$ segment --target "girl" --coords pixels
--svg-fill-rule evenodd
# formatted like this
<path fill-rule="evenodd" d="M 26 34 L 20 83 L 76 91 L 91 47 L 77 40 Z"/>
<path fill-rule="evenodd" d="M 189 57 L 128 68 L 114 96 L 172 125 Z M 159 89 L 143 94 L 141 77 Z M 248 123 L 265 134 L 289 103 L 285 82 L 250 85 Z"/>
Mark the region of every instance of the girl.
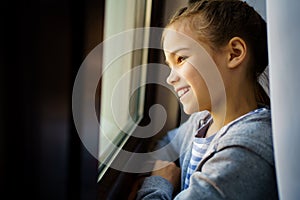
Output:
<path fill-rule="evenodd" d="M 273 152 L 271 125 L 271 114 L 268 108 L 270 102 L 268 97 L 258 82 L 258 78 L 263 72 L 268 64 L 266 23 L 256 11 L 246 3 L 238 0 L 200 0 L 178 11 L 168 24 L 162 38 L 166 61 L 170 67 L 171 71 L 167 81 L 177 93 L 186 113 L 191 115 L 188 121 L 175 130 L 169 132 L 159 145 L 172 141 L 173 147 L 180 158 L 180 168 L 174 163 L 166 161 L 156 161 L 156 169 L 167 164 L 166 167 L 153 171 L 151 175 L 145 179 L 141 188 L 138 192 L 137 199 L 172 199 L 175 195 L 175 199 L 278 199 Z M 216 65 L 211 65 L 204 55 L 204 49 Z M 218 74 L 221 78 L 223 87 L 213 82 L 218 82 Z M 217 67 L 217 73 L 212 68 Z"/>

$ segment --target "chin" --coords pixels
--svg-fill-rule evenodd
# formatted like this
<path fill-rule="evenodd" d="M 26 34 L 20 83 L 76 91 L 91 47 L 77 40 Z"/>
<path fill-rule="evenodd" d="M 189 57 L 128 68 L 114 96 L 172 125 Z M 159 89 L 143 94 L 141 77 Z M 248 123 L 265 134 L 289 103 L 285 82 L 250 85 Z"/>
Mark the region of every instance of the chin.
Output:
<path fill-rule="evenodd" d="M 183 108 L 184 112 L 188 115 L 190 115 L 194 113 L 200 111 L 197 109 L 185 106 L 183 106 Z"/>

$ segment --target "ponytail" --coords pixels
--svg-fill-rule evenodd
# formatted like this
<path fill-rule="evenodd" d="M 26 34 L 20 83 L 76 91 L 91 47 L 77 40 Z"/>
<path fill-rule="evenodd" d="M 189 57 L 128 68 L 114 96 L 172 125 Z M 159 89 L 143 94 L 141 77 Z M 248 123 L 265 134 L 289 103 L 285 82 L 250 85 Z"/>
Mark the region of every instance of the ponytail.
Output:
<path fill-rule="evenodd" d="M 267 68 L 257 79 L 256 77 L 255 91 L 255 95 L 257 104 L 270 106 L 269 88 L 269 79 L 268 72 Z"/>

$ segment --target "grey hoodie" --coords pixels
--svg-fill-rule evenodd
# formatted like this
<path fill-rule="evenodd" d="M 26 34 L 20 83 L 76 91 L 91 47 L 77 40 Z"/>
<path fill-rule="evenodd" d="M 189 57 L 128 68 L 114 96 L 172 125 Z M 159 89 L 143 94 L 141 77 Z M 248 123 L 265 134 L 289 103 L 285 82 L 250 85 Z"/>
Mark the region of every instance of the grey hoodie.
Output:
<path fill-rule="evenodd" d="M 196 171 L 191 175 L 189 188 L 178 193 L 174 199 L 178 200 L 187 199 L 210 199 L 208 200 L 221 199 L 255 200 L 262 199 L 278 199 L 273 150 L 273 146 L 271 124 L 271 111 L 265 108 L 260 108 L 245 115 L 235 120 L 222 128 L 215 136 L 198 166 Z M 205 120 L 209 114 L 207 111 L 192 114 L 188 121 L 178 128 L 169 132 L 165 138 L 158 143 L 158 148 L 171 142 L 172 146 L 171 152 L 164 152 L 168 155 L 174 155 L 174 151 L 180 157 L 181 177 L 181 186 L 182 188 L 191 155 L 191 146 L 195 132 L 199 127 L 199 122 Z M 173 185 L 165 179 L 159 176 L 150 176 L 145 179 L 143 184 L 137 195 L 137 200 L 169 199 L 173 198 Z"/>

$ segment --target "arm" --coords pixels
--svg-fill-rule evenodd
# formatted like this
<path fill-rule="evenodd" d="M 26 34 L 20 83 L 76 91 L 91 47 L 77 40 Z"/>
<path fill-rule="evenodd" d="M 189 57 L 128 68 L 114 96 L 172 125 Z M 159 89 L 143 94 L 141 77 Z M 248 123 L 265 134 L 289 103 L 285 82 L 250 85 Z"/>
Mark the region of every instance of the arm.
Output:
<path fill-rule="evenodd" d="M 177 158 L 183 159 L 186 151 L 190 148 L 190 145 L 192 141 L 193 135 L 199 124 L 199 120 L 204 118 L 209 114 L 206 112 L 200 112 L 194 114 L 184 123 L 178 128 L 168 132 L 166 136 L 162 140 L 158 141 L 157 145 L 155 149 L 160 149 L 169 144 L 169 148 L 164 149 L 163 153 L 156 159 L 170 161 L 172 164 L 167 167 L 160 170 L 154 171 L 150 177 L 145 178 L 144 182 L 142 186 L 137 195 L 137 199 L 171 199 L 174 192 L 180 184 L 178 182 L 180 178 L 180 169 L 172 162 L 176 159 L 173 158 L 179 159 Z M 169 181 L 168 174 L 174 173 L 174 171 L 177 171 L 178 179 L 176 179 L 176 183 L 172 183 Z M 177 187 L 174 190 L 174 185 Z"/>
<path fill-rule="evenodd" d="M 166 160 L 171 161 L 175 159 L 173 158 L 177 158 L 179 157 L 180 141 L 181 138 L 178 134 L 177 136 L 178 130 L 178 128 L 168 131 L 166 135 L 160 140 L 157 143 L 154 150 L 159 150 L 163 148 L 165 149 L 162 151 L 163 155 L 161 153 L 160 155 L 159 159 L 162 160 Z M 167 148 L 164 148 L 165 146 Z"/>
<path fill-rule="evenodd" d="M 153 199 L 162 199 L 166 200 L 168 199 L 172 199 L 172 195 L 174 190 L 174 184 L 180 184 L 176 182 L 176 183 L 172 184 L 172 179 L 178 180 L 179 183 L 180 177 L 180 169 L 171 161 L 171 165 L 167 165 L 168 161 L 174 160 L 174 157 L 179 157 L 180 141 L 178 141 L 178 137 L 175 137 L 178 131 L 178 127 L 168 132 L 162 139 L 158 141 L 155 147 L 155 150 L 158 150 L 167 145 L 169 146 L 158 157 L 160 160 L 156 161 L 154 169 L 161 168 L 158 166 L 160 163 L 166 166 L 166 167 L 159 170 L 153 171 L 150 176 L 145 178 L 143 182 L 142 187 L 137 194 L 137 200 L 144 199 L 142 200 Z M 171 178 L 168 174 L 173 174 L 177 174 Z M 163 176 L 166 172 L 166 177 L 163 178 Z M 162 160 L 169 160 L 167 161 L 160 161 Z M 169 171 L 174 171 L 171 173 Z"/>
<path fill-rule="evenodd" d="M 193 199 L 241 199 L 245 200 L 249 199 L 277 199 L 275 174 L 274 169 L 270 164 L 253 152 L 245 148 L 238 146 L 232 146 L 219 151 L 206 161 L 202 167 L 202 171 L 195 172 L 191 177 L 190 187 L 188 189 L 181 192 L 174 198 L 178 200 Z M 172 199 L 173 185 L 161 177 L 158 176 L 148 177 L 146 186 L 141 189 L 138 194 L 140 199 Z"/>
<path fill-rule="evenodd" d="M 174 164 L 176 163 L 166 161 L 162 161 L 158 160 L 160 161 L 156 161 L 155 166 L 154 168 L 159 170 L 157 170 L 153 171 L 150 177 L 146 178 L 143 185 L 142 189 L 138 191 L 137 199 L 171 199 L 172 197 L 173 191 L 179 189 L 180 183 L 180 168 L 179 168 Z"/>
<path fill-rule="evenodd" d="M 167 200 L 171 200 L 172 198 L 173 188 L 172 184 L 165 179 L 160 176 L 151 176 L 144 179 L 143 187 L 138 191 L 136 200 L 152 200 L 156 199 Z"/>

